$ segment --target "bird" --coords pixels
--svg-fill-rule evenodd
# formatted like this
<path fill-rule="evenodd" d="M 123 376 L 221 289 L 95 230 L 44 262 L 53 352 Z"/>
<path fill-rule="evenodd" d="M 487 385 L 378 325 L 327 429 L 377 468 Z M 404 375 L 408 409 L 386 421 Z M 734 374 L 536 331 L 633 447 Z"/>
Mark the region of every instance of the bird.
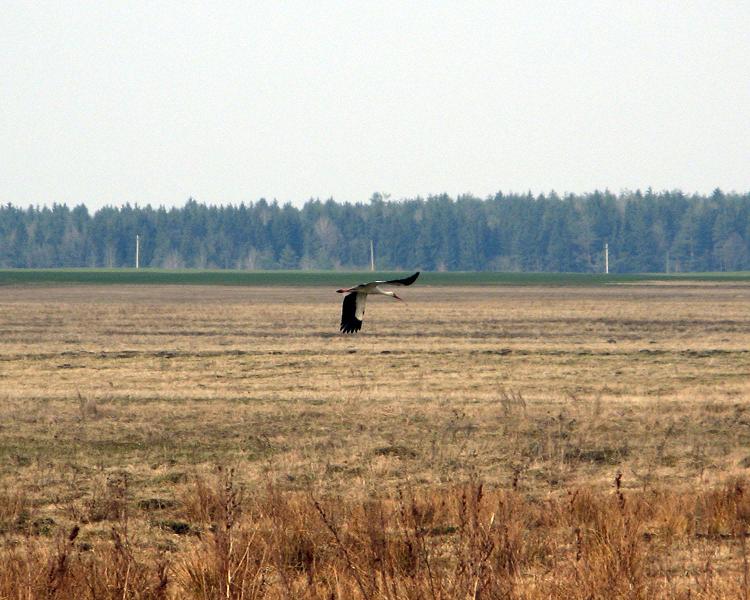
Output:
<path fill-rule="evenodd" d="M 336 293 L 345 293 L 342 309 L 340 332 L 345 333 L 355 333 L 361 329 L 364 316 L 367 294 L 379 294 L 391 297 L 397 300 L 402 300 L 395 292 L 381 289 L 380 284 L 406 286 L 411 285 L 419 277 L 419 271 L 403 279 L 399 279 L 383 281 L 375 281 L 358 285 L 353 287 L 338 289 Z"/>

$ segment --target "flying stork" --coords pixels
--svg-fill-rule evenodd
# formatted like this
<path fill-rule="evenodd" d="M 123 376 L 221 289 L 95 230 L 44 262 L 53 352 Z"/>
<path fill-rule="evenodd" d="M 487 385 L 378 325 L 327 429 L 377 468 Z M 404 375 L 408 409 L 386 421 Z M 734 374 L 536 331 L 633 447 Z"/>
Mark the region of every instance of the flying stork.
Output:
<path fill-rule="evenodd" d="M 421 272 L 417 272 L 407 278 L 384 281 L 375 281 L 358 285 L 350 288 L 344 288 L 337 290 L 337 293 L 346 293 L 343 303 L 340 331 L 344 333 L 354 333 L 361 329 L 364 316 L 366 300 L 368 294 L 380 294 L 392 297 L 397 300 L 402 300 L 395 292 L 384 290 L 379 287 L 381 284 L 405 286 L 411 285 L 418 277 Z"/>

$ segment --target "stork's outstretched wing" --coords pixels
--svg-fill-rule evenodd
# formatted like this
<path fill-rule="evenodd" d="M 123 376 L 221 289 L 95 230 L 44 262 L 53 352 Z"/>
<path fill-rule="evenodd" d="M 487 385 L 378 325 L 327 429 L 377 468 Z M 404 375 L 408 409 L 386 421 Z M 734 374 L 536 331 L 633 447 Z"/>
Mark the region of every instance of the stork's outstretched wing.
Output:
<path fill-rule="evenodd" d="M 344 333 L 353 333 L 359 331 L 362 326 L 362 321 L 364 316 L 367 293 L 361 293 L 353 292 L 346 295 L 343 301 L 340 331 Z"/>
<path fill-rule="evenodd" d="M 406 286 L 410 285 L 415 282 L 421 272 L 417 272 L 412 275 L 406 278 L 386 281 L 378 281 L 377 284 L 401 285 Z"/>

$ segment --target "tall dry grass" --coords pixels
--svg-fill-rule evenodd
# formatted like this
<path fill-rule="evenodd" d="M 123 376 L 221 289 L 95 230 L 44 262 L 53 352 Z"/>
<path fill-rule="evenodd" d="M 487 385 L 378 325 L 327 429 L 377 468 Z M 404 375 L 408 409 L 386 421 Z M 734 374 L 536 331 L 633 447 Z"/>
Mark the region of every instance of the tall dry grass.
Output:
<path fill-rule="evenodd" d="M 106 519 L 108 536 L 93 544 L 79 542 L 79 526 L 58 534 L 52 544 L 27 529 L 0 550 L 0 598 L 46 598 L 355 599 L 395 599 L 590 598 L 745 598 L 748 593 L 748 558 L 746 540 L 750 518 L 749 482 L 738 479 L 698 494 L 669 490 L 623 491 L 618 473 L 609 491 L 580 488 L 546 498 L 535 498 L 513 489 L 488 488 L 476 481 L 432 489 L 403 487 L 396 493 L 356 501 L 338 496 L 318 497 L 314 492 L 285 491 L 270 484 L 263 490 L 242 490 L 236 483 L 233 471 L 224 469 L 209 479 L 197 479 L 187 486 L 176 510 L 192 530 L 181 547 L 160 553 L 130 534 L 125 512 L 113 513 Z M 118 504 L 117 489 L 110 490 L 112 504 Z"/>

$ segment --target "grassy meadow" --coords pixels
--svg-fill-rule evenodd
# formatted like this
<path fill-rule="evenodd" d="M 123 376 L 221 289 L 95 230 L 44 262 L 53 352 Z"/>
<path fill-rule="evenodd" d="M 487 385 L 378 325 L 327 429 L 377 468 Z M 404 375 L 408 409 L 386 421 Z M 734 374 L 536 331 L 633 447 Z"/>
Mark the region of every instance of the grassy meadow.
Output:
<path fill-rule="evenodd" d="M 403 293 L 406 303 L 372 297 L 361 334 L 338 334 L 341 296 L 334 289 L 368 278 L 362 274 L 310 274 L 303 280 L 281 272 L 260 274 L 82 271 L 0 271 L 0 598 L 335 598 L 339 599 L 746 598 L 750 589 L 747 540 L 750 510 L 750 286 L 745 275 L 686 277 L 504 276 L 493 274 L 427 274 Z"/>

